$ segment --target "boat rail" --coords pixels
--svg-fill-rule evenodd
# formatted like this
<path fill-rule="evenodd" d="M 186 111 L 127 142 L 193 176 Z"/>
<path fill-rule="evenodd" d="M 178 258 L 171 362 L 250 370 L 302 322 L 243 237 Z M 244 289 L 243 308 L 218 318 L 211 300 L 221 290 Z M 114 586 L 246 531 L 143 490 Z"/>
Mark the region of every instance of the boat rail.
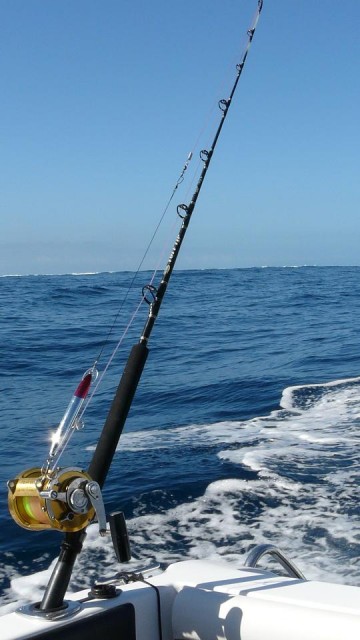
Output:
<path fill-rule="evenodd" d="M 245 566 L 255 568 L 258 566 L 260 559 L 267 555 L 274 557 L 284 569 L 289 577 L 296 578 L 302 580 L 307 580 L 303 574 L 292 561 L 287 558 L 283 552 L 274 545 L 270 544 L 259 544 L 250 551 L 245 562 Z"/>

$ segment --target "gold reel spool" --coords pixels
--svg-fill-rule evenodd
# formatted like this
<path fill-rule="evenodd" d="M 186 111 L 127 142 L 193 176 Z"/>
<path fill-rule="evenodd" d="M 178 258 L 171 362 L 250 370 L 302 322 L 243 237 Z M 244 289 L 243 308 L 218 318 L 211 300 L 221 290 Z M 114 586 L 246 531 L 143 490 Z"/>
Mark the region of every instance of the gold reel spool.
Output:
<path fill-rule="evenodd" d="M 86 472 L 76 469 L 60 469 L 49 476 L 44 476 L 40 468 L 31 468 L 18 475 L 12 480 L 8 482 L 8 503 L 10 513 L 17 524 L 28 530 L 39 530 L 54 529 L 64 532 L 75 532 L 84 528 L 95 519 L 95 510 L 86 488 L 94 484 Z"/>

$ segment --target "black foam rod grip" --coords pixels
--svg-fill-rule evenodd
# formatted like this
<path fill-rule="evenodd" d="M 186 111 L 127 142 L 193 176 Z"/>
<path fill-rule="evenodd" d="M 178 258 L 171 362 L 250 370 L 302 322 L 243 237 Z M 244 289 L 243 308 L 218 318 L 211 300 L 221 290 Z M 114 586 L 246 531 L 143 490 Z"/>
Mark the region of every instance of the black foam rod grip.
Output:
<path fill-rule="evenodd" d="M 131 558 L 130 545 L 128 533 L 125 518 L 123 512 L 113 512 L 109 516 L 110 531 L 115 552 L 117 559 L 120 563 L 128 562 Z"/>
<path fill-rule="evenodd" d="M 117 390 L 91 462 L 88 471 L 91 478 L 103 486 L 125 424 L 127 416 L 145 365 L 148 353 L 148 349 L 144 343 L 138 343 L 132 348 Z"/>

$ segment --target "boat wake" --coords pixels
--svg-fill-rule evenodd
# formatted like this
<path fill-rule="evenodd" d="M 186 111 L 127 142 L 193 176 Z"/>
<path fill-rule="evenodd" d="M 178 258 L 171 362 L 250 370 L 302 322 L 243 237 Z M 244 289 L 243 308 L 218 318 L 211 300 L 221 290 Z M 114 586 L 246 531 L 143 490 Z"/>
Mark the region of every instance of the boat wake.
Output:
<path fill-rule="evenodd" d="M 291 387 L 284 390 L 279 409 L 267 415 L 246 421 L 221 422 L 207 425 L 189 425 L 165 430 L 155 429 L 124 434 L 120 450 L 130 453 L 144 450 L 151 456 L 170 449 L 175 457 L 186 454 L 192 465 L 201 465 L 202 452 L 211 450 L 225 468 L 221 478 L 206 483 L 206 488 L 197 495 L 190 491 L 177 503 L 170 488 L 156 489 L 150 497 L 140 494 L 128 523 L 133 555 L 144 562 L 152 558 L 164 564 L 184 558 L 224 558 L 240 567 L 252 545 L 271 541 L 284 550 L 309 578 L 360 585 L 360 518 L 358 499 L 358 487 L 360 478 L 359 439 L 359 412 L 360 377 L 325 384 Z M 79 557 L 73 576 L 72 590 L 87 587 L 97 575 L 110 576 L 116 571 L 111 543 L 99 538 L 96 525 L 89 526 L 84 552 Z M 29 600 L 39 599 L 51 573 L 50 569 L 23 577 L 12 574 L 11 585 L 3 595 L 2 602 L 12 609 Z M 12 560 L 9 553 L 9 566 L 4 569 L 11 573 Z M 202 472 L 206 477 L 207 469 L 205 464 Z"/>

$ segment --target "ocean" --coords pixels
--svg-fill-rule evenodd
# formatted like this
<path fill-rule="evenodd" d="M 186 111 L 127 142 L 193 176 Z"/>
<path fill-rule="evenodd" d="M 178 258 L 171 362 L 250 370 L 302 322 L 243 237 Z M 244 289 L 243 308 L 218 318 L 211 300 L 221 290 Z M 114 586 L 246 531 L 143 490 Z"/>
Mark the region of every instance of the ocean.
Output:
<path fill-rule="evenodd" d="M 123 510 L 127 519 L 133 557 L 143 563 L 154 559 L 162 565 L 184 558 L 222 558 L 240 567 L 253 545 L 266 542 L 278 545 L 309 578 L 360 585 L 359 431 L 360 415 L 360 267 L 286 267 L 174 272 L 158 321 L 151 337 L 149 358 L 103 492 L 106 511 Z M 40 599 L 59 549 L 62 535 L 54 531 L 29 532 L 17 526 L 8 514 L 6 481 L 25 469 L 44 464 L 52 436 L 83 374 L 102 351 L 98 370 L 103 371 L 141 297 L 142 286 L 149 281 L 152 274 L 124 272 L 44 276 L 5 276 L 0 279 L 2 305 L 0 313 L 1 347 L 0 534 L 1 538 L 0 601 L 4 613 L 25 602 Z M 144 302 L 117 351 L 103 379 L 87 407 L 84 428 L 73 435 L 61 464 L 87 468 L 130 348 L 137 341 L 148 313 Z M 85 545 L 74 570 L 71 590 L 90 585 L 95 577 L 112 575 L 118 570 L 110 541 L 99 537 L 95 524 L 89 527 Z"/>

